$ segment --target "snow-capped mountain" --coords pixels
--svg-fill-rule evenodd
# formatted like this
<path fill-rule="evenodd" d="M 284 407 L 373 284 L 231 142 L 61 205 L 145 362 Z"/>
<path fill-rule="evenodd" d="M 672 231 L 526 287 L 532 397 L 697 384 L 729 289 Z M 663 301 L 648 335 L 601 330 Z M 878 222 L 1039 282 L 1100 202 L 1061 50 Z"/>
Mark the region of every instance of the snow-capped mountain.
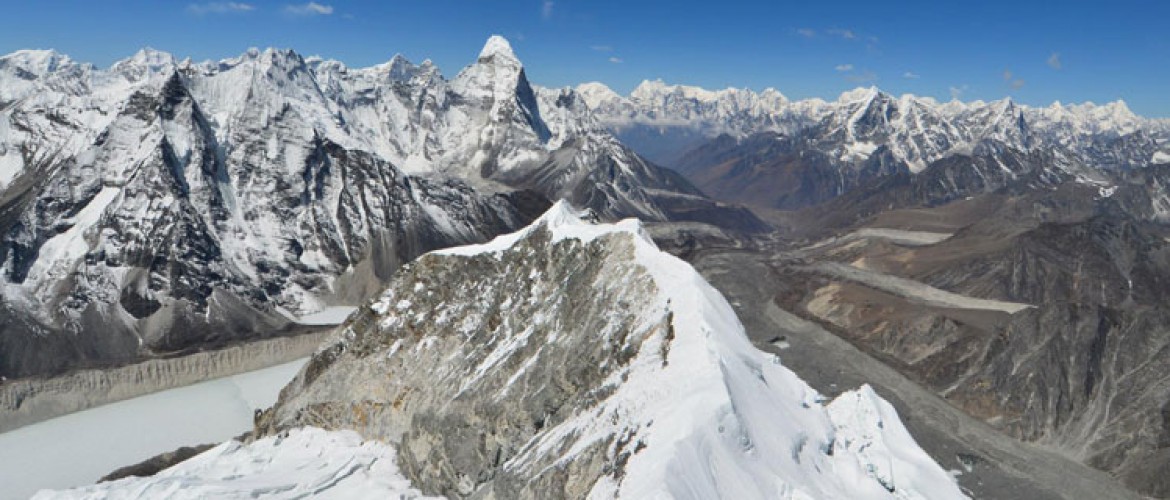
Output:
<path fill-rule="evenodd" d="M 199 64 L 148 48 L 103 70 L 50 51 L 21 51 L 0 58 L 0 326 L 0 374 L 9 377 L 49 372 L 86 364 L 102 364 L 277 332 L 292 318 L 335 304 L 355 303 L 378 290 L 398 265 L 430 249 L 478 241 L 522 225 L 547 207 L 547 199 L 568 198 L 607 217 L 635 215 L 650 220 L 689 217 L 739 221 L 740 227 L 763 227 L 751 214 L 710 202 L 677 174 L 649 164 L 608 134 L 571 90 L 534 90 L 506 40 L 493 36 L 473 63 L 448 82 L 429 61 L 416 65 L 399 56 L 380 66 L 351 70 L 339 62 L 301 56 L 289 50 L 250 50 L 236 58 Z"/>
<path fill-rule="evenodd" d="M 777 359 L 753 348 L 729 303 L 686 263 L 657 249 L 636 220 L 596 225 L 561 201 L 527 229 L 481 244 L 433 252 L 405 266 L 386 291 L 368 303 L 328 340 L 282 393 L 279 403 L 256 420 L 259 435 L 296 435 L 300 426 L 351 430 L 394 446 L 400 471 L 421 492 L 459 498 L 962 498 L 954 479 L 917 446 L 890 405 L 865 386 L 828 402 Z M 114 483 L 107 488 L 130 491 L 165 478 Z"/>
<path fill-rule="evenodd" d="M 817 99 L 790 101 L 771 88 L 758 93 L 744 89 L 713 91 L 655 81 L 643 83 L 624 98 L 598 82 L 577 87 L 602 121 L 636 149 L 657 152 L 655 141 L 671 141 L 681 137 L 689 138 L 691 147 L 724 133 L 738 139 L 765 132 L 813 138 L 817 148 L 845 163 L 864 161 L 881 146 L 885 146 L 912 171 L 921 171 L 926 165 L 947 155 L 966 152 L 989 139 L 1023 151 L 1039 148 L 1063 148 L 1085 164 L 1112 169 L 1141 167 L 1170 158 L 1170 122 L 1142 118 L 1132 113 L 1122 101 L 1099 105 L 1088 103 L 1068 106 L 1056 103 L 1048 107 L 1027 107 L 1008 100 L 940 103 L 930 98 L 905 95 L 897 98 L 872 87 L 847 91 L 832 103 Z"/>

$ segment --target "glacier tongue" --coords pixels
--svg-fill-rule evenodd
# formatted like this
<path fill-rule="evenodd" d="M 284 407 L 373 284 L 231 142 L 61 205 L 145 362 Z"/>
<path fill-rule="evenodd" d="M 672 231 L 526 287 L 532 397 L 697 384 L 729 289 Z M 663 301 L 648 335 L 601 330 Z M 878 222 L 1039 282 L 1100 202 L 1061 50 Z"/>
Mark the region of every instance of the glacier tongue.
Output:
<path fill-rule="evenodd" d="M 953 478 L 916 445 L 891 406 L 866 387 L 846 393 L 826 405 L 820 395 L 772 356 L 753 348 L 729 304 L 686 263 L 657 249 L 634 219 L 615 224 L 592 224 L 562 201 L 528 228 L 485 244 L 434 252 L 405 267 L 387 290 L 351 318 L 282 393 L 281 401 L 257 421 L 261 434 L 307 425 L 356 430 L 366 437 L 393 443 L 404 475 L 421 491 L 455 497 L 487 495 L 499 498 L 963 498 Z"/>

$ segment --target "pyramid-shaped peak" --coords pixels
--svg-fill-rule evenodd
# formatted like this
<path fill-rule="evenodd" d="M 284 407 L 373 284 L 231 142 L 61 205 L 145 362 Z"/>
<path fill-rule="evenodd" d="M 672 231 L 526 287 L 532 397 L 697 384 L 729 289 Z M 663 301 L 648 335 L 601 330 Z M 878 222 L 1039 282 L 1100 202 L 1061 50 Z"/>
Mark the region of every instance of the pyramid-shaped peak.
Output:
<path fill-rule="evenodd" d="M 480 60 L 490 59 L 498 57 L 517 60 L 510 44 L 503 36 L 497 35 L 491 35 L 485 44 L 479 55 Z"/>

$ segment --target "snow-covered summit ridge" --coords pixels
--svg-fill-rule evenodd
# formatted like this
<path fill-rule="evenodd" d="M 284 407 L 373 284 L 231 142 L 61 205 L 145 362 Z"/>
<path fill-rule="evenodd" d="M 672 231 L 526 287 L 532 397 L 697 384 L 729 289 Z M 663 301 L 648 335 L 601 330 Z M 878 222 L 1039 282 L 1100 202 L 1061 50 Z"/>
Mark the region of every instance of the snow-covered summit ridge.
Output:
<path fill-rule="evenodd" d="M 470 256 L 491 253 L 498 253 L 509 249 L 538 229 L 544 229 L 550 232 L 554 242 L 569 238 L 587 242 L 604 235 L 615 233 L 627 233 L 634 234 L 647 243 L 654 245 L 651 238 L 638 219 L 628 218 L 612 224 L 598 224 L 594 222 L 596 218 L 591 210 L 575 210 L 570 203 L 563 199 L 558 201 L 547 211 L 527 227 L 517 232 L 501 235 L 486 243 L 469 245 L 438 250 L 431 253 L 443 255 L 455 255 Z"/>
<path fill-rule="evenodd" d="M 773 356 L 754 348 L 729 303 L 687 263 L 658 249 L 634 219 L 605 225 L 561 202 L 525 229 L 490 243 L 431 253 L 410 264 L 358 317 L 329 342 L 283 392 L 282 399 L 257 425 L 263 433 L 308 424 L 351 429 L 394 444 L 400 451 L 399 464 L 421 491 L 459 491 L 464 497 L 494 491 L 498 497 L 573 498 L 773 499 L 818 498 L 963 498 L 953 478 L 916 445 L 890 406 L 864 386 L 829 403 Z M 497 437 L 488 446 L 462 459 L 466 431 Z M 380 414 L 354 420 L 353 401 L 362 403 Z M 567 471 L 570 479 L 545 475 L 553 469 Z M 568 376 L 571 384 L 549 384 Z M 326 419 L 314 421 L 305 408 Z"/>
<path fill-rule="evenodd" d="M 519 61 L 518 60 L 508 40 L 502 36 L 498 35 L 491 35 L 488 39 L 479 54 L 478 59 L 483 60 L 498 57 Z"/>

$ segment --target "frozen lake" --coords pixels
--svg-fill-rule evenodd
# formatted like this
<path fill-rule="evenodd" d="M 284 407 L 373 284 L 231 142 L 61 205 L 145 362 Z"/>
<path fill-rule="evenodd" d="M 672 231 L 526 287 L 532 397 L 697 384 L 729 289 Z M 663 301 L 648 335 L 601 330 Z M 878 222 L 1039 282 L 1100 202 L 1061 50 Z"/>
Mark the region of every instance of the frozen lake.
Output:
<path fill-rule="evenodd" d="M 304 358 L 286 364 L 164 391 L 74 413 L 17 429 L 0 435 L 0 499 L 25 499 L 41 488 L 59 489 L 89 484 L 116 469 L 183 446 L 223 442 L 252 428 L 254 410 L 270 406 L 275 402 L 280 390 L 296 373 L 308 358 Z"/>

